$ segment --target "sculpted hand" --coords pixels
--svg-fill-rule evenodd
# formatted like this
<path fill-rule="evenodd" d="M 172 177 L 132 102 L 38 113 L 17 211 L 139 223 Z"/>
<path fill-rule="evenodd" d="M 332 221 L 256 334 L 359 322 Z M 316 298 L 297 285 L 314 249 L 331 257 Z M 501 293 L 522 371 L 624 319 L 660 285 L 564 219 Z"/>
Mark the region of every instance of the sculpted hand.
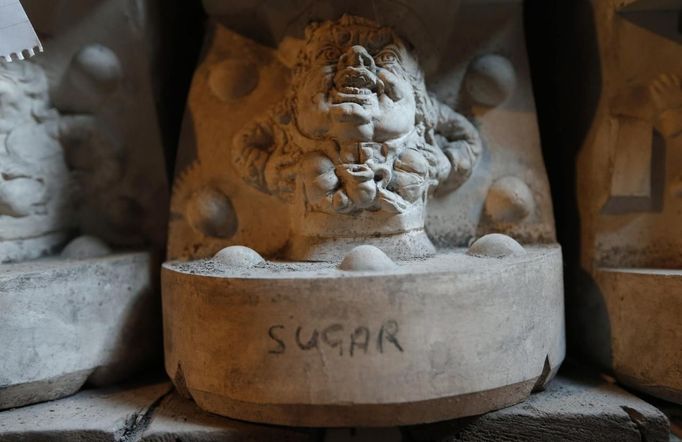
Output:
<path fill-rule="evenodd" d="M 337 173 L 341 179 L 344 188 L 353 205 L 358 209 L 363 209 L 368 208 L 374 205 L 375 200 L 377 193 L 377 187 L 374 181 L 374 171 L 366 164 L 344 164 L 337 167 Z"/>

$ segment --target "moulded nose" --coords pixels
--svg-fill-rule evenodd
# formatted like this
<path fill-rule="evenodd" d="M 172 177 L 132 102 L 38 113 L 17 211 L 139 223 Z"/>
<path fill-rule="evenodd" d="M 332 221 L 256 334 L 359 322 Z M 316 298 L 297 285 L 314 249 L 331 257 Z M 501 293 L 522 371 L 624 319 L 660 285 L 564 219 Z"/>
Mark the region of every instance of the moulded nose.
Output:
<path fill-rule="evenodd" d="M 343 54 L 339 61 L 342 67 L 352 66 L 353 67 L 363 67 L 371 70 L 375 70 L 375 64 L 373 58 L 362 45 L 355 45 L 347 49 L 346 54 Z"/>

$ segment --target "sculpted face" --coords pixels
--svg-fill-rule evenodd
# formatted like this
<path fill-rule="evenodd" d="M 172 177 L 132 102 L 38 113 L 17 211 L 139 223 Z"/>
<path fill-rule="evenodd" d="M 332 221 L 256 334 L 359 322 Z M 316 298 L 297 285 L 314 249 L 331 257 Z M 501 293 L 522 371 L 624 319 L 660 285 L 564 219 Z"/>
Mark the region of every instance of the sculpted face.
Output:
<path fill-rule="evenodd" d="M 419 69 L 415 59 L 396 35 L 389 29 L 367 24 L 328 22 L 308 33 L 307 43 L 301 55 L 303 60 L 294 77 L 296 105 L 296 120 L 300 131 L 309 138 L 320 139 L 331 138 L 340 142 L 369 141 L 381 142 L 397 138 L 410 132 L 415 125 L 415 93 L 412 83 L 419 74 Z"/>
<path fill-rule="evenodd" d="M 441 185 L 449 191 L 456 190 L 469 176 L 482 150 L 479 134 L 472 123 L 428 93 L 422 72 L 409 46 L 391 30 L 363 17 L 345 15 L 336 20 L 306 27 L 305 43 L 299 51 L 288 92 L 265 115 L 261 114 L 235 136 L 231 154 L 235 169 L 249 185 L 292 205 L 292 230 L 304 238 L 331 238 L 332 234 L 357 236 L 401 233 L 423 229 L 427 199 L 431 190 Z"/>

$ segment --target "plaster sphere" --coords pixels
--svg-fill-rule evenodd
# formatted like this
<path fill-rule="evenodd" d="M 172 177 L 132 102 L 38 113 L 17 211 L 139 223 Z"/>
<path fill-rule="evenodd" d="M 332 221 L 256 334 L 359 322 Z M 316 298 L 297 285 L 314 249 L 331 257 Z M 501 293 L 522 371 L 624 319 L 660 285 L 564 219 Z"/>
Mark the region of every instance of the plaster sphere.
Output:
<path fill-rule="evenodd" d="M 212 187 L 204 187 L 191 195 L 188 201 L 185 214 L 188 222 L 192 228 L 206 236 L 225 239 L 231 237 L 236 232 L 238 224 L 236 213 L 230 199 L 220 191 Z"/>
<path fill-rule="evenodd" d="M 485 258 L 502 258 L 512 256 L 526 255 L 525 249 L 515 240 L 507 235 L 494 233 L 486 235 L 478 239 L 472 244 L 467 252 L 468 255 Z"/>
<path fill-rule="evenodd" d="M 229 246 L 219 251 L 213 258 L 213 260 L 232 267 L 249 268 L 262 263 L 266 261 L 257 252 L 250 248 L 243 246 Z"/>
<path fill-rule="evenodd" d="M 88 235 L 82 235 L 71 241 L 61 252 L 61 256 L 65 258 L 78 259 L 83 259 L 100 257 L 108 255 L 112 253 L 110 247 L 100 239 L 96 237 Z"/>
<path fill-rule="evenodd" d="M 497 179 L 490 188 L 487 195 L 485 203 L 485 210 L 487 215 L 495 222 L 500 222 L 513 223 L 522 221 L 530 215 L 535 209 L 535 202 L 532 192 L 526 183 L 520 179 L 514 176 L 507 176 Z"/>
<path fill-rule="evenodd" d="M 259 80 L 259 71 L 255 64 L 242 60 L 227 59 L 215 65 L 210 69 L 208 81 L 210 89 L 215 96 L 223 101 L 228 101 L 240 98 L 246 96 L 254 90 L 258 84 Z"/>
<path fill-rule="evenodd" d="M 507 100 L 514 92 L 517 82 L 515 69 L 509 60 L 502 56 L 493 54 L 490 54 L 479 57 L 471 62 L 465 77 L 465 89 L 470 97 L 477 103 L 487 106 L 494 107 L 498 106 Z"/>
<path fill-rule="evenodd" d="M 109 93 L 117 88 L 122 78 L 122 67 L 120 61 L 114 52 L 107 47 L 100 44 L 92 44 L 84 47 L 75 54 L 72 62 L 70 75 L 74 76 L 73 80 L 77 83 L 80 82 L 86 82 L 95 90 L 104 94 Z"/>
<path fill-rule="evenodd" d="M 367 245 L 362 245 L 354 248 L 347 254 L 339 265 L 339 269 L 349 271 L 377 271 L 390 270 L 398 267 L 384 252 L 375 246 Z"/>

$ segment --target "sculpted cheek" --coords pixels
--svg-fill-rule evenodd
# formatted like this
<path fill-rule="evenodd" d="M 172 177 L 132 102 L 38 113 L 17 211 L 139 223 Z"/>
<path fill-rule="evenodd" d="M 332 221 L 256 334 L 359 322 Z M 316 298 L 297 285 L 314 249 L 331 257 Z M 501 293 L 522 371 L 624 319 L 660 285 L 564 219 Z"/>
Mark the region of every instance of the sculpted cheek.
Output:
<path fill-rule="evenodd" d="M 308 72 L 299 84 L 296 93 L 297 96 L 300 101 L 307 101 L 311 102 L 317 100 L 317 95 L 320 94 L 328 95 L 329 91 L 333 84 L 333 69 L 326 67 L 319 67 Z"/>
<path fill-rule="evenodd" d="M 302 81 L 296 94 L 298 106 L 296 111 L 298 126 L 303 133 L 314 138 L 321 138 L 329 129 L 329 90 L 332 84 L 332 73 L 327 69 L 312 72 Z"/>
<path fill-rule="evenodd" d="M 392 101 L 399 101 L 407 98 L 408 100 L 412 95 L 412 89 L 411 84 L 400 76 L 386 69 L 382 69 L 378 74 L 378 76 L 383 82 L 385 86 L 385 93 Z"/>
<path fill-rule="evenodd" d="M 413 88 L 410 82 L 386 70 L 382 70 L 379 75 L 385 85 L 385 93 L 379 99 L 379 111 L 376 117 L 377 136 L 379 141 L 383 141 L 397 137 L 409 132 L 413 128 L 415 121 L 416 107 Z"/>
<path fill-rule="evenodd" d="M 304 134 L 313 138 L 322 138 L 329 129 L 329 106 L 324 93 L 319 93 L 307 97 L 298 101 L 299 104 L 296 111 L 298 127 Z"/>
<path fill-rule="evenodd" d="M 305 101 L 300 101 L 296 113 L 298 126 L 302 133 L 313 138 L 321 138 L 326 134 L 329 129 L 329 114 L 328 105 L 323 94 L 318 94 Z"/>
<path fill-rule="evenodd" d="M 333 86 L 334 70 L 330 68 L 324 68 L 316 80 L 316 87 L 317 91 L 321 92 L 328 93 Z"/>
<path fill-rule="evenodd" d="M 381 142 L 396 138 L 409 132 L 414 126 L 415 116 L 414 112 L 409 109 L 402 106 L 398 106 L 393 102 L 388 102 L 384 108 L 384 112 L 375 123 L 376 131 L 375 136 L 376 140 Z"/>

